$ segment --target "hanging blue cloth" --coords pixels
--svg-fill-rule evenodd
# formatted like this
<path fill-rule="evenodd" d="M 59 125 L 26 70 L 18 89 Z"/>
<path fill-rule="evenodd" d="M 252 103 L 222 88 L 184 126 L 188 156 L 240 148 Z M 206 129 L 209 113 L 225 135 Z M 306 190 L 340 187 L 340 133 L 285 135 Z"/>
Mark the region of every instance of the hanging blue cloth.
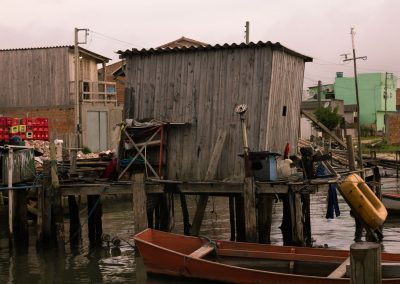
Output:
<path fill-rule="evenodd" d="M 328 219 L 333 219 L 334 217 L 334 212 L 336 216 L 336 217 L 340 216 L 340 211 L 338 203 L 337 193 L 336 189 L 336 185 L 331 184 L 329 185 L 328 194 L 328 204 L 327 208 L 326 217 Z M 316 170 L 316 176 L 324 176 L 329 174 L 327 170 L 323 165 L 324 164 L 319 164 Z"/>
<path fill-rule="evenodd" d="M 334 211 L 336 216 L 336 217 L 340 216 L 340 211 L 338 203 L 337 193 L 336 189 L 336 185 L 331 184 L 329 185 L 328 194 L 328 204 L 327 208 L 326 217 L 328 219 L 333 219 L 334 217 Z"/>

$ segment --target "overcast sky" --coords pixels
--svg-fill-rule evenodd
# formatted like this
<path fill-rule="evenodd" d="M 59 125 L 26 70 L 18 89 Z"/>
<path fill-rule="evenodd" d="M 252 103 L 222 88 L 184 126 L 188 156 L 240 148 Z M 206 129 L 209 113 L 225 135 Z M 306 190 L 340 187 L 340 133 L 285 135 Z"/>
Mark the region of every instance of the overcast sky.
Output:
<path fill-rule="evenodd" d="M 146 48 L 155 47 L 183 36 L 211 44 L 240 43 L 244 41 L 245 22 L 250 21 L 250 40 L 255 42 L 262 41 L 279 42 L 289 48 L 314 58 L 314 63 L 306 63 L 305 87 L 316 84 L 319 79 L 324 83 L 333 83 L 336 71 L 343 71 L 346 76 L 353 76 L 352 62 L 343 63 L 339 54 L 352 53 L 350 28 L 354 26 L 356 33 L 355 41 L 357 56 L 369 56 L 366 61 L 358 60 L 358 72 L 392 72 L 400 76 L 400 37 L 398 36 L 400 27 L 400 1 L 394 0 L 248 0 L 201 0 L 197 1 L 183 0 L 158 1 L 154 0 L 117 0 L 113 1 L 97 0 L 0 0 L 1 7 L 0 28 L 0 49 L 69 45 L 74 44 L 74 27 L 90 29 L 88 43 L 82 47 L 112 58 L 114 63 L 118 58 L 114 51 L 135 48 Z"/>

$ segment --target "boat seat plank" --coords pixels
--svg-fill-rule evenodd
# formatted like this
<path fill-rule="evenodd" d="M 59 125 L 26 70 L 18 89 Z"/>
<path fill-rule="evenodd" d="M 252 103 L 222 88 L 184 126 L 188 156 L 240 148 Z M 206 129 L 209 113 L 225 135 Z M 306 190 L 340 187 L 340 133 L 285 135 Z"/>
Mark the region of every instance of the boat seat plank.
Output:
<path fill-rule="evenodd" d="M 328 275 L 328 278 L 341 278 L 346 275 L 346 268 L 350 263 L 350 257 L 348 257 L 344 262 L 335 269 L 332 273 Z"/>
<path fill-rule="evenodd" d="M 201 258 L 212 252 L 214 250 L 214 246 L 210 243 L 207 243 L 201 246 L 201 247 L 190 254 L 189 256 L 193 258 Z"/>

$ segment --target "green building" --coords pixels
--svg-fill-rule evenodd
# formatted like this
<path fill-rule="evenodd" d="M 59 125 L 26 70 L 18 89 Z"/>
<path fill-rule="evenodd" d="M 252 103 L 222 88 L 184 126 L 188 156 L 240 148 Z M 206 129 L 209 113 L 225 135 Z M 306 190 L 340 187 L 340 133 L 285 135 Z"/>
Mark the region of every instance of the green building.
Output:
<path fill-rule="evenodd" d="M 384 131 L 384 117 L 385 113 L 396 112 L 396 98 L 397 78 L 393 74 L 387 73 L 365 73 L 363 74 L 358 74 L 358 83 L 360 107 L 360 120 L 361 126 L 371 127 L 379 131 Z M 337 76 L 333 85 L 323 85 L 322 90 L 325 88 L 329 90 L 328 92 L 321 91 L 321 99 L 328 99 L 332 98 L 340 100 L 343 100 L 345 106 L 356 105 L 356 99 L 354 77 L 343 77 L 343 73 L 337 71 Z M 316 95 L 318 90 L 317 86 L 309 88 L 309 93 L 317 99 Z M 387 97 L 385 101 L 385 87 L 386 86 Z"/>

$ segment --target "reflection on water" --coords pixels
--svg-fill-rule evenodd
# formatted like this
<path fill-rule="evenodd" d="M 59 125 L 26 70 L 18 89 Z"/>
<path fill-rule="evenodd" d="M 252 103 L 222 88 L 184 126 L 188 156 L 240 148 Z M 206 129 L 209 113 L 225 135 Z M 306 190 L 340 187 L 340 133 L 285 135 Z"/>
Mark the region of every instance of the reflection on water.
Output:
<path fill-rule="evenodd" d="M 143 283 L 185 283 L 180 280 L 162 277 L 147 277 L 141 259 L 137 257 L 135 258 L 133 249 L 127 242 L 133 244 L 133 217 L 131 202 L 117 200 L 104 202 L 103 209 L 103 231 L 113 237 L 117 236 L 123 240 L 120 248 L 111 247 L 95 248 L 90 248 L 87 239 L 87 227 L 83 226 L 83 243 L 78 247 L 66 246 L 65 254 L 61 254 L 55 250 L 38 251 L 35 246 L 35 233 L 32 225 L 30 229 L 30 245 L 27 249 L 11 250 L 8 245 L 6 208 L 0 208 L 0 283 Z M 315 245 L 320 246 L 326 245 L 331 248 L 346 249 L 352 244 L 354 236 L 354 220 L 350 216 L 348 207 L 339 195 L 341 215 L 334 219 L 326 219 L 326 190 L 320 189 L 317 193 L 311 196 L 311 211 L 312 235 L 315 240 Z M 213 197 L 207 207 L 201 235 L 221 239 L 229 240 L 230 236 L 229 214 L 228 199 L 221 197 Z M 383 247 L 385 251 L 400 253 L 400 229 L 399 225 L 400 216 L 390 216 L 385 224 L 384 231 Z M 272 243 L 282 245 L 281 232 L 279 228 L 282 216 L 282 206 L 281 202 L 274 203 L 271 239 Z M 182 233 L 183 229 L 182 217 L 180 209 L 179 196 L 175 200 L 175 232 Z M 188 208 L 192 218 L 197 197 L 187 196 Z M 69 236 L 67 218 L 65 222 L 66 236 Z M 397 181 L 384 190 L 390 191 L 393 185 L 397 185 Z M 84 222 L 83 215 L 80 222 Z M 195 283 L 192 281 L 187 281 L 186 283 Z"/>

